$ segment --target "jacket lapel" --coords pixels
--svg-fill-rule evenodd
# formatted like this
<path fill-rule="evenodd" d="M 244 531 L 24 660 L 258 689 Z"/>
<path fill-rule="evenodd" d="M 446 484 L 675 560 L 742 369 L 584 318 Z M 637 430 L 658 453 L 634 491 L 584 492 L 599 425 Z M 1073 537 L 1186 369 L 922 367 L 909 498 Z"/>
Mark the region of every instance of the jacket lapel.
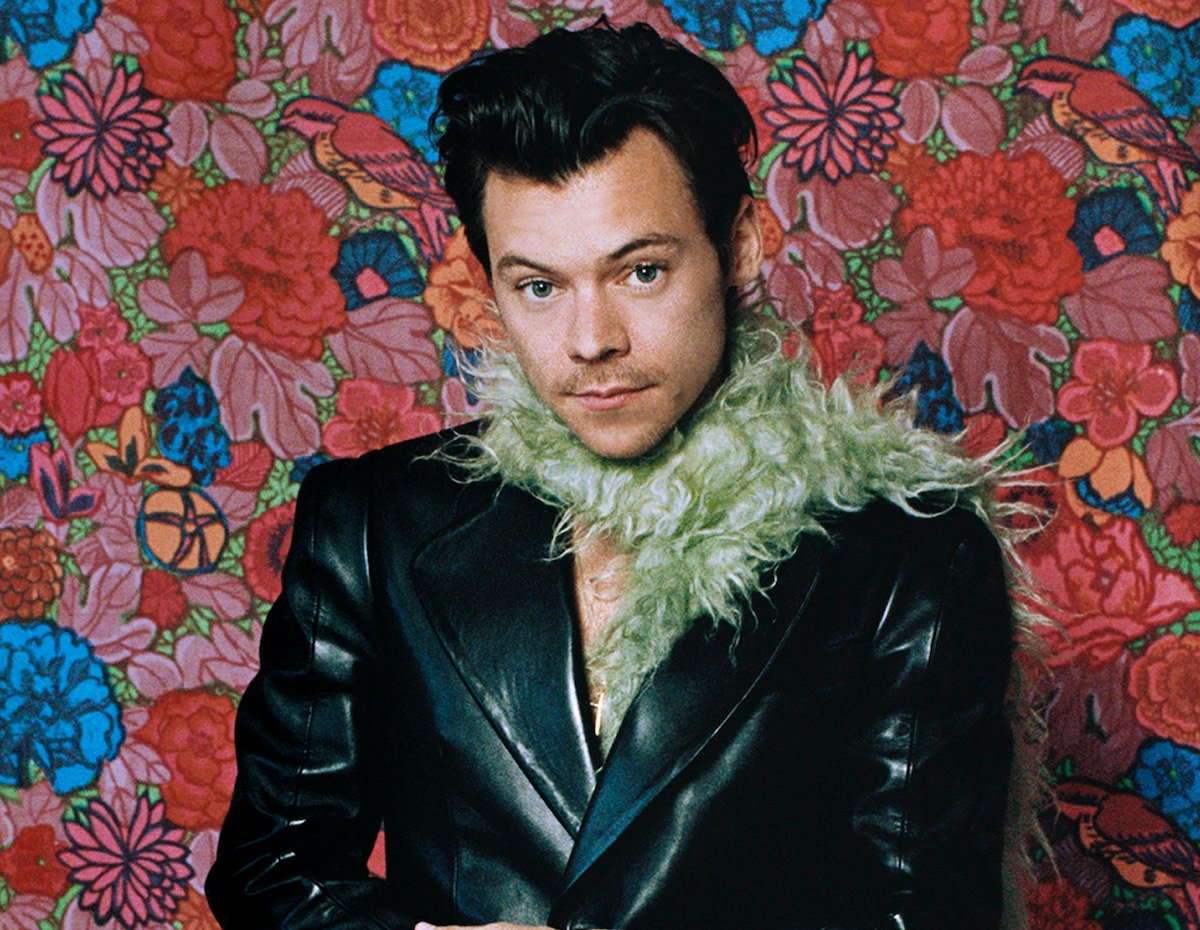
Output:
<path fill-rule="evenodd" d="M 523 492 L 505 487 L 483 512 L 427 545 L 414 559 L 414 576 L 434 628 L 472 695 L 528 778 L 571 836 L 575 837 L 595 783 L 579 690 L 572 614 L 562 559 L 548 559 L 556 511 Z"/>
<path fill-rule="evenodd" d="M 750 602 L 732 663 L 729 658 L 733 630 L 725 623 L 716 630 L 702 619 L 679 639 L 669 656 L 643 686 L 619 728 L 566 869 L 563 896 L 631 824 L 641 811 L 675 778 L 722 728 L 770 667 L 805 606 L 817 579 L 826 543 L 822 537 L 805 534 L 795 555 L 778 567 L 776 581 L 768 596 L 760 594 Z"/>

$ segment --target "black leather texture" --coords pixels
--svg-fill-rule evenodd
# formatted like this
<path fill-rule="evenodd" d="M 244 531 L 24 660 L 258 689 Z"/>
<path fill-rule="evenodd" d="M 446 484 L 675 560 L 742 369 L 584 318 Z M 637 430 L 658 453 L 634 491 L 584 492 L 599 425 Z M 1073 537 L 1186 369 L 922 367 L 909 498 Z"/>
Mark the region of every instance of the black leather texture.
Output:
<path fill-rule="evenodd" d="M 214 912 L 225 929 L 410 928 L 419 920 L 464 926 L 499 921 L 573 929 L 738 930 L 985 930 L 999 925 L 1002 829 L 1011 744 L 1003 706 L 1011 659 L 1011 623 L 999 548 L 987 526 L 961 509 L 919 518 L 883 502 L 826 521 L 829 536 L 805 535 L 794 556 L 776 568 L 770 591 L 748 602 L 741 637 L 698 620 L 640 691 L 598 772 L 566 560 L 549 558 L 555 511 L 523 492 L 486 482 L 464 483 L 428 454 L 443 435 L 316 467 L 302 484 L 282 595 L 266 619 L 259 672 L 242 699 L 237 721 L 238 782 L 206 888 Z M 365 862 L 381 823 L 386 833 L 387 879 L 370 877 Z"/>

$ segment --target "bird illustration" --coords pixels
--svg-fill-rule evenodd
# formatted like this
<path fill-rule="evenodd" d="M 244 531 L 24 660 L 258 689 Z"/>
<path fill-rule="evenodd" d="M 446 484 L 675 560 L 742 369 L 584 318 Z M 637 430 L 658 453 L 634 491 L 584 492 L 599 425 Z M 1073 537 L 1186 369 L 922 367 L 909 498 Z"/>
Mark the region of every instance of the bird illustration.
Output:
<path fill-rule="evenodd" d="M 1200 171 L 1200 157 L 1181 140 L 1161 112 L 1123 77 L 1110 70 L 1091 67 L 1065 57 L 1047 56 L 1029 62 L 1018 76 L 1017 89 L 1032 92 L 1050 101 L 1050 116 L 1055 125 L 1066 134 L 1082 141 L 1096 158 L 1107 164 L 1130 166 L 1142 174 L 1153 189 L 1160 209 L 1166 218 L 1180 213 L 1182 192 L 1188 187 L 1183 168 Z"/>
<path fill-rule="evenodd" d="M 382 119 L 370 113 L 350 109 L 335 101 L 313 95 L 292 100 L 283 108 L 278 127 L 292 130 L 309 140 L 314 159 L 323 170 L 344 182 L 361 202 L 370 207 L 398 210 L 418 237 L 423 253 L 431 260 L 441 257 L 450 231 L 448 214 L 454 207 L 453 202 L 442 189 L 434 172 L 418 153 Z"/>
<path fill-rule="evenodd" d="M 1078 777 L 1061 783 L 1057 790 L 1057 806 L 1064 815 L 1077 822 L 1080 842 L 1087 851 L 1106 860 L 1124 882 L 1135 887 L 1160 889 L 1176 903 L 1185 916 L 1189 913 L 1200 923 L 1200 853 L 1185 834 L 1141 796 Z"/>

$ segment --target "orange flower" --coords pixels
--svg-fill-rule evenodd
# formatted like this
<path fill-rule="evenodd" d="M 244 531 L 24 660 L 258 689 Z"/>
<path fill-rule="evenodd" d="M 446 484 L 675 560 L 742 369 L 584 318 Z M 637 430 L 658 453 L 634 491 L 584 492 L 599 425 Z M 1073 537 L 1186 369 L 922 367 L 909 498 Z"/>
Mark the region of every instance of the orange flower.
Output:
<path fill-rule="evenodd" d="M 116 447 L 98 441 L 86 443 L 85 450 L 99 470 L 118 474 L 128 483 L 147 481 L 166 487 L 185 487 L 193 481 L 190 469 L 158 456 L 149 455 L 150 431 L 147 415 L 141 407 L 131 406 L 123 414 L 120 422 Z"/>
<path fill-rule="evenodd" d="M 1169 635 L 1157 639 L 1131 666 L 1127 690 L 1135 699 L 1136 714 L 1141 723 L 1157 734 L 1200 747 L 1200 636 L 1177 637 Z"/>
<path fill-rule="evenodd" d="M 1168 23 L 1176 27 L 1181 27 L 1200 19 L 1200 8 L 1194 0 L 1119 0 L 1120 4 L 1127 9 Z"/>
<path fill-rule="evenodd" d="M 35 530 L 29 527 L 0 528 L 0 619 L 16 618 L 26 620 L 41 619 L 62 593 L 63 568 L 58 559 L 59 547 L 55 540 L 43 530 Z"/>
<path fill-rule="evenodd" d="M 1075 515 L 1097 526 L 1103 525 L 1111 519 L 1111 513 L 1091 507 L 1082 500 L 1074 486 L 1076 479 L 1086 477 L 1092 488 L 1104 501 L 1129 491 L 1144 508 L 1152 507 L 1154 499 L 1154 488 L 1142 460 L 1124 445 L 1102 450 L 1086 437 L 1081 436 L 1072 440 L 1063 451 L 1058 466 L 1060 476 L 1065 479 L 1064 492 L 1067 504 Z"/>
<path fill-rule="evenodd" d="M 482 46 L 487 37 L 490 23 L 490 8 L 487 0 L 440 0 L 436 4 L 424 0 L 367 0 L 367 16 L 373 25 L 373 34 L 376 44 L 388 54 L 417 66 L 437 71 L 447 71 L 467 60 L 474 51 Z"/>
<path fill-rule="evenodd" d="M 1043 156 L 1033 151 L 1011 158 L 1001 151 L 988 157 L 968 152 L 943 164 L 909 189 L 910 203 L 898 214 L 897 227 L 904 236 L 923 224 L 932 227 L 943 250 L 965 245 L 976 260 L 977 269 L 961 293 L 965 301 L 975 310 L 1049 326 L 1057 320 L 1059 299 L 1078 290 L 1083 284 L 1082 263 L 1078 250 L 1070 247 L 1066 236 L 1074 221 L 1074 203 L 1066 195 L 1066 181 Z"/>
<path fill-rule="evenodd" d="M 877 57 L 877 64 L 880 71 L 891 76 L 906 79 L 954 74 L 970 43 L 970 3 L 966 0 L 870 0 L 869 6 L 880 26 L 880 32 L 869 41 Z"/>
<path fill-rule="evenodd" d="M 54 249 L 47 233 L 35 214 L 28 213 L 19 215 L 11 231 L 12 243 L 21 254 L 29 270 L 35 274 L 41 274 L 48 270 L 53 259 Z"/>
<path fill-rule="evenodd" d="M 165 205 L 173 216 L 177 216 L 185 209 L 198 199 L 205 189 L 205 185 L 197 178 L 194 169 L 190 166 L 180 166 L 168 158 L 163 166 L 159 170 L 150 186 L 150 190 L 155 193 L 159 203 Z"/>
<path fill-rule="evenodd" d="M 1162 246 L 1162 254 L 1169 264 L 1172 275 L 1179 283 L 1189 287 L 1195 296 L 1200 297 L 1200 182 L 1192 185 L 1183 197 L 1180 214 L 1169 222 L 1166 229 L 1166 240 Z"/>
<path fill-rule="evenodd" d="M 469 250 L 464 230 L 461 226 L 449 241 L 443 259 L 430 268 L 424 298 L 438 326 L 449 332 L 460 346 L 466 349 L 477 349 L 487 340 L 499 340 L 503 338 L 503 332 L 492 301 L 492 293 L 483 268 Z"/>

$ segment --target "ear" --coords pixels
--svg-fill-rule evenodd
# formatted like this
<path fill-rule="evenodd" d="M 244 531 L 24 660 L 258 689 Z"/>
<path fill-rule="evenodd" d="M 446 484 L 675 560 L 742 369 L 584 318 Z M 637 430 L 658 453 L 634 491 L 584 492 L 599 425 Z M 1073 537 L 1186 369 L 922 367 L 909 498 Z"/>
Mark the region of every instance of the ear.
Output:
<path fill-rule="evenodd" d="M 760 273 L 764 255 L 763 237 L 755 199 L 747 194 L 742 200 L 731 230 L 730 284 L 739 288 L 746 286 L 755 280 Z"/>

